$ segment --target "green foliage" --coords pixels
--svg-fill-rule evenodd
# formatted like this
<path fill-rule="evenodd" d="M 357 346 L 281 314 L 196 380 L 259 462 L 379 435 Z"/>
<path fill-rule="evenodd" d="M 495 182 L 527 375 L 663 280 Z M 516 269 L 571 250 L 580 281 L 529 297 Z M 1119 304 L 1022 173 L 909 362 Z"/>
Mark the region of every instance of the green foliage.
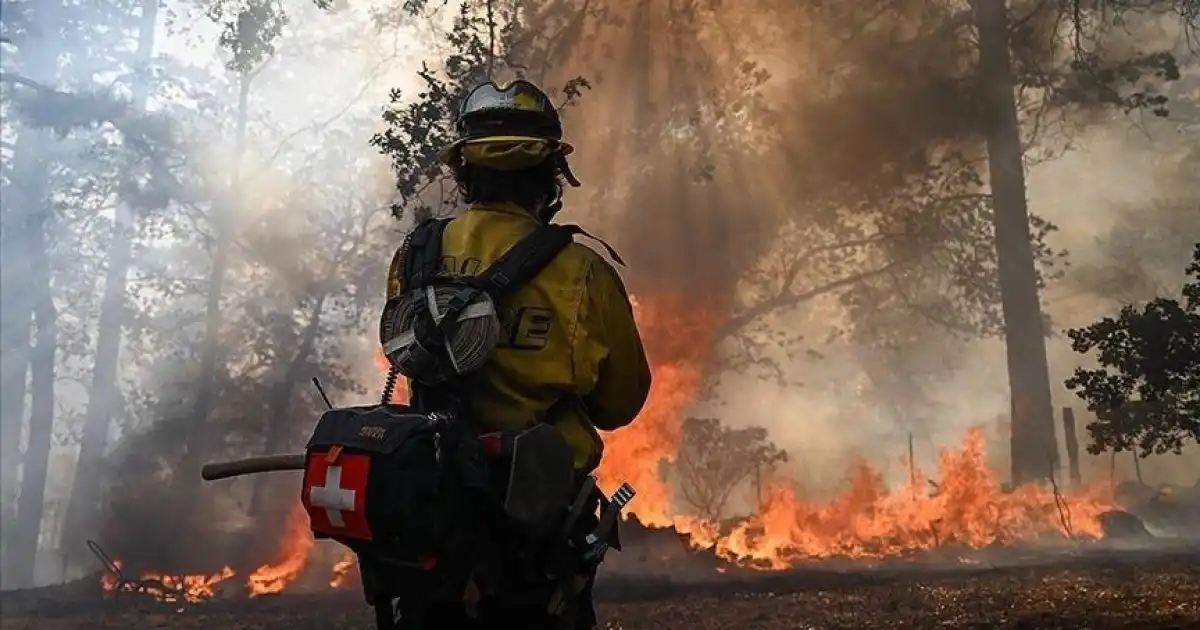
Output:
<path fill-rule="evenodd" d="M 1188 273 L 1191 279 L 1183 288 L 1181 299 L 1157 298 L 1140 307 L 1132 305 L 1124 306 L 1117 317 L 1107 317 L 1085 328 L 1068 331 L 1074 351 L 1081 353 L 1097 352 L 1100 369 L 1077 368 L 1065 385 L 1085 400 L 1098 419 L 1087 427 L 1092 439 L 1089 452 L 1136 450 L 1142 457 L 1154 453 L 1179 452 L 1186 441 L 1200 441 L 1200 246 L 1198 242 Z"/>
<path fill-rule="evenodd" d="M 678 487 L 683 499 L 701 516 L 715 521 L 723 517 L 729 501 L 735 491 L 758 473 L 787 460 L 787 454 L 769 441 L 766 429 L 759 427 L 735 429 L 724 426 L 718 419 L 688 417 L 682 424 L 681 439 L 672 471 L 677 475 Z"/>
<path fill-rule="evenodd" d="M 276 44 L 290 20 L 280 0 L 200 0 L 201 4 L 208 3 L 205 12 L 208 19 L 221 26 L 218 43 L 231 54 L 226 66 L 229 70 L 244 75 L 252 74 L 276 53 Z M 334 0 L 311 0 L 318 9 L 332 11 L 336 8 Z"/>
<path fill-rule="evenodd" d="M 423 63 L 418 75 L 424 86 L 412 101 L 398 89 L 391 90 L 389 107 L 382 113 L 386 128 L 372 137 L 371 144 L 390 159 L 396 178 L 397 201 L 391 207 L 396 219 L 403 219 L 406 212 L 411 212 L 419 221 L 422 217 L 444 214 L 454 204 L 453 185 L 442 180 L 438 152 L 454 139 L 454 116 L 458 104 L 470 88 L 487 78 L 494 52 L 488 45 L 489 32 L 487 18 L 480 10 L 480 3 L 467 1 L 461 4 L 448 36 L 450 51 L 438 69 Z M 424 195 L 434 185 L 437 194 Z"/>
<path fill-rule="evenodd" d="M 1170 115 L 1169 96 L 1156 87 L 1129 88 L 1132 86 L 1158 86 L 1179 80 L 1181 76 L 1178 61 L 1172 53 L 1159 52 L 1112 61 L 1107 61 L 1090 54 L 1080 55 L 1071 65 L 1072 72 L 1056 90 L 1055 100 L 1060 103 L 1071 103 L 1090 107 L 1103 106 L 1112 106 L 1127 114 L 1144 110 L 1163 119 Z"/>
<path fill-rule="evenodd" d="M 288 22 L 287 16 L 276 0 L 251 0 L 247 2 L 228 0 L 218 0 L 209 7 L 207 14 L 211 20 L 222 25 L 219 43 L 232 54 L 226 68 L 241 74 L 249 74 L 276 52 L 275 43 Z"/>
<path fill-rule="evenodd" d="M 1178 57 L 1169 50 L 1110 50 L 1105 46 L 1111 38 L 1121 42 L 1132 29 L 1164 18 L 1176 20 L 1188 40 L 1192 41 L 1200 28 L 1200 4 L 1194 0 L 1103 0 L 1093 3 L 1074 1 L 1045 9 L 1060 19 L 1067 18 L 1072 28 L 1062 47 L 1071 54 L 1071 61 L 1063 68 L 1054 68 L 1049 102 L 1057 106 L 1071 104 L 1089 109 L 1112 107 L 1125 113 L 1146 112 L 1163 119 L 1170 116 L 1172 103 L 1167 91 L 1168 85 L 1182 78 Z M 1018 37 L 1024 33 L 1018 28 Z"/>
<path fill-rule="evenodd" d="M 489 2 L 469 1 L 461 2 L 446 41 L 450 50 L 437 68 L 424 63 L 418 75 L 423 85 L 413 100 L 397 88 L 390 92 L 390 106 L 382 113 L 386 128 L 371 138 L 371 144 L 390 159 L 395 178 L 397 198 L 391 209 L 396 219 L 403 219 L 409 214 L 419 220 L 427 216 L 442 215 L 451 211 L 457 202 L 455 185 L 446 179 L 437 157 L 439 151 L 454 140 L 454 119 L 460 101 L 472 87 L 490 78 L 498 79 L 523 75 L 521 62 L 509 53 L 510 44 L 529 27 L 521 19 L 525 1 L 501 8 L 491 7 Z M 581 76 L 566 82 L 560 93 L 564 97 L 559 109 L 572 105 L 591 84 Z M 537 53 L 537 43 L 526 43 L 522 53 L 528 57 Z M 405 10 L 421 10 L 417 3 L 405 3 Z"/>

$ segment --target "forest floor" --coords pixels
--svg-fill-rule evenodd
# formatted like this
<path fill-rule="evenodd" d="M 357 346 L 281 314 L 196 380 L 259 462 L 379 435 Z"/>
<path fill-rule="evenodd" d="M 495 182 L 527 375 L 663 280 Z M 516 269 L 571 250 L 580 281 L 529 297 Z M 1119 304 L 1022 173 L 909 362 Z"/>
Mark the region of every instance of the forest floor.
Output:
<path fill-rule="evenodd" d="M 611 577 L 601 605 L 602 627 L 608 630 L 737 630 L 978 628 L 1077 629 L 1200 629 L 1200 548 L 1162 552 L 1125 552 L 1015 566 L 936 571 L 796 571 L 757 578 L 710 579 L 702 583 L 635 583 Z M 1 618 L 3 630 L 133 630 L 170 628 L 177 630 L 365 630 L 372 627 L 370 611 L 354 593 L 321 595 L 291 595 L 247 601 L 208 602 L 177 613 L 156 606 L 109 605 L 102 607 L 47 600 L 36 611 Z"/>

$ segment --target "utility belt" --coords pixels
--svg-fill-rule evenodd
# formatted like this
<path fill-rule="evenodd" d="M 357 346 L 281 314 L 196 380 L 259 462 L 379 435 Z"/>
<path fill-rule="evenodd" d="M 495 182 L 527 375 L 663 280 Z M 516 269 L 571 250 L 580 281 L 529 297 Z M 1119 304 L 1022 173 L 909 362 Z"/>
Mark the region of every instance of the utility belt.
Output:
<path fill-rule="evenodd" d="M 536 597 L 564 614 L 582 586 L 580 578 L 601 562 L 609 547 L 619 549 L 616 517 L 634 493 L 625 485 L 611 501 L 596 488 L 595 478 L 574 472 L 572 451 L 555 427 L 544 423 L 525 430 L 478 434 L 466 423 L 447 413 L 421 413 L 402 405 L 376 405 L 329 410 L 320 418 L 306 449 L 307 459 L 302 498 L 316 537 L 333 539 L 358 554 L 366 599 L 377 607 L 394 600 L 439 601 L 485 597 Z"/>

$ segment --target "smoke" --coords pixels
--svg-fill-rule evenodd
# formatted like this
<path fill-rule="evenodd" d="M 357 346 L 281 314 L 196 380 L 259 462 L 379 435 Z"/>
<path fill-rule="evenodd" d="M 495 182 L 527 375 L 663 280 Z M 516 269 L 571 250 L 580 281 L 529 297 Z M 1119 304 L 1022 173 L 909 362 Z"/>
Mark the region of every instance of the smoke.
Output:
<path fill-rule="evenodd" d="M 597 77 L 597 86 L 569 116 L 570 130 L 582 148 L 577 171 L 589 183 L 579 204 L 608 221 L 634 264 L 636 284 L 649 287 L 687 284 L 692 291 L 727 296 L 771 245 L 781 226 L 790 220 L 826 224 L 840 206 L 880 200 L 908 185 L 907 177 L 922 173 L 928 153 L 945 149 L 944 140 L 978 158 L 980 147 L 978 113 L 968 84 L 973 48 L 967 37 L 968 15 L 927 3 L 853 3 L 835 8 L 822 3 L 733 5 L 682 2 L 671 3 L 608 3 L 609 16 L 587 21 L 570 47 L 554 63 L 556 78 L 577 72 Z"/>
<path fill-rule="evenodd" d="M 1031 178 L 1031 198 L 1042 200 L 1043 212 L 1067 228 L 1060 233 L 1066 247 L 1072 251 L 1073 266 L 1061 282 L 1049 287 L 1042 299 L 1058 330 L 1087 325 L 1129 303 L 1141 303 L 1158 296 L 1178 297 L 1185 279 L 1184 271 L 1200 231 L 1200 188 L 1187 174 L 1198 168 L 1194 151 L 1196 128 L 1194 118 L 1190 122 L 1164 121 L 1138 128 L 1120 122 L 1092 130 L 1086 137 L 1088 152 L 1069 155 Z M 1195 444 L 1188 446 L 1181 457 L 1153 457 L 1140 461 L 1141 477 L 1149 485 L 1167 484 L 1190 486 L 1196 483 L 1200 452 Z M 1095 479 L 1133 480 L 1138 477 L 1131 453 L 1116 458 L 1115 474 L 1110 454 L 1085 458 L 1084 473 Z M 1091 366 L 1091 360 L 1072 353 L 1066 339 L 1057 335 L 1048 347 L 1056 386 L 1078 365 Z M 1081 405 L 1060 386 L 1054 396 L 1081 411 Z M 1080 420 L 1086 424 L 1091 415 L 1083 412 Z"/>
<path fill-rule="evenodd" d="M 565 215 L 612 241 L 630 264 L 625 273 L 632 292 L 645 297 L 686 295 L 679 308 L 715 308 L 736 320 L 781 291 L 778 282 L 790 265 L 801 265 L 793 293 L 815 293 L 713 333 L 727 360 L 714 368 L 712 395 L 695 411 L 736 425 L 761 424 L 794 456 L 794 473 L 815 491 L 841 482 L 841 465 L 861 456 L 887 465 L 904 454 L 906 434 L 914 433 L 919 463 L 932 469 L 937 447 L 957 442 L 968 425 L 1002 426 L 1008 407 L 1003 348 L 928 321 L 940 297 L 965 295 L 949 270 L 987 240 L 986 219 L 960 226 L 950 218 L 980 215 L 982 141 L 970 13 L 960 4 L 905 0 L 826 3 L 611 0 L 583 3 L 548 1 L 524 16 L 532 38 L 513 45 L 512 68 L 552 87 L 580 74 L 594 85 L 566 115 L 567 137 L 579 147 L 571 163 L 585 187 L 567 192 Z M 392 194 L 386 164 L 367 143 L 391 87 L 416 96 L 418 62 L 444 56 L 436 34 L 455 7 L 400 25 L 378 16 L 391 3 L 348 3 L 332 15 L 295 0 L 273 56 L 250 85 L 245 151 L 237 152 L 238 78 L 220 68 L 219 31 L 193 3 L 171 3 L 173 27 L 157 32 L 162 71 L 146 109 L 171 123 L 170 161 L 181 172 L 172 209 L 143 216 L 130 273 L 131 310 L 118 378 L 126 395 L 103 476 L 111 487 L 100 520 L 67 537 L 96 537 L 131 564 L 189 571 L 214 570 L 214 558 L 261 562 L 274 550 L 253 532 L 278 532 L 281 507 L 262 508 L 260 522 L 247 522 L 255 484 L 241 481 L 187 493 L 179 465 L 190 448 L 225 457 L 297 447 L 321 407 L 304 382 L 318 374 L 337 403 L 373 396 L 372 332 L 388 257 L 401 238 L 384 210 Z M 1056 158 L 1030 167 L 1030 210 L 1058 225 L 1047 244 L 1069 251 L 1073 267 L 1043 297 L 1058 328 L 1085 323 L 1115 302 L 1075 270 L 1129 268 L 1103 255 L 1119 235 L 1158 225 L 1178 236 L 1197 224 L 1167 207 L 1200 208 L 1200 193 L 1184 164 L 1196 133 L 1164 120 L 1135 131 L 1130 118 L 1112 114 L 1111 94 L 1067 72 L 1062 16 L 1039 4 L 1014 3 L 1023 44 L 1014 64 L 1023 78 L 1041 71 L 1061 87 L 1055 100 L 1032 88 L 1022 94 L 1022 119 Z M 205 299 L 216 237 L 229 246 L 211 415 L 198 431 L 195 414 L 206 336 Z M 1130 51 L 1185 50 L 1176 33 L 1154 21 L 1092 49 L 1103 63 Z M 862 301 L 912 277 L 918 290 L 901 305 L 879 298 L 873 321 L 894 334 L 884 341 L 863 333 Z M 87 388 L 64 384 L 58 389 L 59 421 L 77 433 Z M 769 380 L 743 367 L 737 356 L 757 352 L 779 334 L 790 340 L 767 354 L 778 369 Z M 1136 262 L 1143 275 L 1168 286 L 1187 251 Z M 81 132 L 70 140 L 98 145 L 72 168 L 98 171 L 111 147 Z M 1057 383 L 1080 361 L 1055 340 L 1050 363 Z M 65 501 L 73 469 L 52 469 L 52 500 Z M 63 273 L 76 293 L 96 294 L 102 281 Z M 66 41 L 37 54 L 86 59 L 87 52 Z M 256 490 L 269 496 L 291 497 L 294 481 L 277 479 Z M 65 86 L 95 83 L 91 67 L 58 76 Z M 1156 476 L 1186 469 L 1162 459 L 1142 471 Z M 318 332 L 306 360 L 295 361 L 311 324 Z M 89 360 L 89 351 L 63 352 L 60 365 Z M 944 244 L 950 227 L 966 233 L 954 248 Z M 115 194 L 98 196 L 107 221 Z M 47 140 L 46 155 L 75 147 Z M 1165 208 L 1150 221 L 1138 218 L 1154 204 Z M 108 233 L 98 229 L 83 240 L 100 242 Z M 139 180 L 148 167 L 123 166 Z M 90 332 L 96 314 L 78 315 Z M 5 134 L 22 133 L 6 116 Z M 6 274 L 5 295 L 17 288 Z"/>
<path fill-rule="evenodd" d="M 579 73 L 597 85 L 568 115 L 568 135 L 580 148 L 572 163 L 586 187 L 568 197 L 567 214 L 598 222 L 630 263 L 629 284 L 638 295 L 680 290 L 702 305 L 718 304 L 736 319 L 773 293 L 791 255 L 881 232 L 910 234 L 906 222 L 936 233 L 958 228 L 947 218 L 980 212 L 972 201 L 939 204 L 939 200 L 987 192 L 973 177 L 986 171 L 972 17 L 964 4 L 915 2 L 770 3 L 693 3 L 680 0 L 672 3 L 608 2 L 582 23 L 546 24 L 552 40 L 551 85 Z M 811 259 L 802 272 L 816 296 L 760 314 L 741 331 L 718 330 L 717 338 L 728 352 L 767 355 L 778 365 L 767 380 L 732 359 L 698 414 L 719 416 L 733 425 L 764 424 L 795 456 L 792 470 L 817 489 L 841 484 L 843 463 L 860 456 L 894 470 L 912 433 L 920 465 L 932 468 L 939 448 L 958 443 L 966 427 L 986 426 L 996 465 L 1005 465 L 1009 400 L 1003 346 L 997 339 L 981 340 L 937 319 L 946 294 L 969 302 L 968 293 L 937 261 L 943 235 L 909 240 L 913 249 L 929 246 L 931 256 L 875 247 L 854 248 L 849 256 Z M 1069 17 L 1047 3 L 1014 3 L 1014 72 L 1030 86 L 1018 95 L 1031 164 L 1028 195 L 1031 212 L 1058 226 L 1046 239 L 1047 252 L 1067 252 L 1066 266 L 1043 267 L 1048 283 L 1043 301 L 1057 331 L 1088 322 L 1116 304 L 1103 290 L 1081 295 L 1079 268 L 1103 263 L 1097 259 L 1119 231 L 1144 227 L 1143 217 L 1178 238 L 1146 274 L 1180 274 L 1188 258 L 1198 192 L 1186 166 L 1161 157 L 1195 144 L 1195 127 L 1181 131 L 1178 120 L 1120 111 L 1132 98 L 1157 94 L 1171 70 L 1142 73 L 1126 82 L 1113 77 L 1166 51 L 1195 66 L 1175 20 L 1137 15 L 1121 28 L 1108 28 L 1086 14 L 1079 40 Z M 862 314 L 846 307 L 847 290 L 818 290 L 880 266 L 882 260 L 902 260 L 907 273 L 932 276 L 914 305 L 893 301 L 870 317 L 890 331 L 885 339 L 861 336 Z M 1084 425 L 1088 416 L 1060 383 L 1081 360 L 1057 337 L 1050 355 L 1056 406 L 1074 406 Z M 965 250 L 990 249 L 987 214 L 979 214 Z M 1170 85 L 1175 116 L 1187 114 L 1187 66 L 1183 82 Z M 782 351 L 763 350 L 782 335 L 799 341 Z M 1149 207 L 1169 199 L 1178 211 L 1151 212 Z M 1145 257 L 1153 236 L 1132 247 Z M 860 283 L 887 292 L 886 283 Z"/>
<path fill-rule="evenodd" d="M 96 326 L 111 243 L 113 206 L 132 207 L 132 189 L 165 188 L 174 201 L 135 207 L 136 223 L 117 383 L 124 393 L 112 410 L 115 431 L 99 475 L 105 480 L 100 513 L 61 537 L 73 571 L 99 568 L 81 541 L 95 538 L 130 567 L 188 571 L 237 558 L 262 563 L 275 551 L 273 540 L 254 539 L 253 532 L 278 525 L 293 491 L 288 479 L 276 479 L 256 488 L 242 482 L 199 489 L 196 469 L 181 469 L 181 462 L 297 448 L 321 407 L 306 382 L 316 374 L 333 397 L 350 404 L 368 395 L 360 365 L 371 365 L 371 349 L 361 342 L 382 291 L 384 267 L 398 240 L 385 209 L 390 197 L 386 164 L 367 144 L 389 88 L 411 86 L 414 51 L 403 45 L 418 38 L 412 27 L 373 28 L 378 4 L 358 3 L 331 16 L 306 2 L 293 2 L 273 54 L 246 78 L 221 67 L 229 59 L 218 44 L 221 26 L 210 21 L 199 3 L 169 3 L 160 15 L 153 76 L 119 74 L 112 86 L 112 69 L 147 63 L 128 54 L 130 40 L 112 44 L 112 67 L 97 69 L 83 47 L 104 44 L 67 38 L 23 38 L 12 71 L 81 98 L 58 98 L 62 110 L 30 109 L 38 119 L 5 117 L 6 203 L 11 192 L 30 190 L 20 171 L 7 171 L 8 160 L 49 164 L 57 178 L 48 182 L 47 198 L 69 212 L 47 228 L 55 269 L 53 298 L 60 314 L 56 431 L 64 435 L 56 451 L 75 452 L 88 402 Z M 51 468 L 45 528 L 58 541 L 75 471 L 71 466 Z M 227 268 L 221 279 L 219 338 L 209 337 L 205 315 L 217 242 L 228 250 Z M 206 347 L 216 348 L 209 414 L 198 422 Z M 38 581 L 57 580 L 61 561 L 43 552 L 36 570 Z M 160 132 L 138 147 L 119 132 L 152 122 Z M 32 144 L 31 124 L 52 125 L 64 134 Z M 29 281 L 4 275 L 5 306 Z M 251 531 L 244 519 L 255 495 L 268 497 L 255 511 L 263 520 Z M 94 92 L 107 95 L 100 102 L 114 105 L 97 114 L 79 107 Z M 113 27 L 105 15 L 80 15 L 81 29 Z M 18 483 L 5 467 L 6 536 L 11 495 Z M 53 24 L 55 15 L 34 11 L 25 25 L 36 34 L 41 19 Z M 5 83 L 6 106 L 30 95 Z M 127 101 L 141 89 L 149 91 L 144 113 Z M 97 187 L 109 172 L 133 188 Z M 135 30 L 114 30 L 113 39 L 139 37 Z M 5 216 L 6 244 L 18 224 Z M 55 58 L 75 60 L 55 73 Z M 248 81 L 243 107 L 239 107 L 239 88 Z M 12 417 L 5 407 L 6 447 Z M 124 127 L 106 121 L 119 111 Z M 18 138 L 15 158 L 6 142 Z M 237 141 L 243 113 L 245 141 Z"/>

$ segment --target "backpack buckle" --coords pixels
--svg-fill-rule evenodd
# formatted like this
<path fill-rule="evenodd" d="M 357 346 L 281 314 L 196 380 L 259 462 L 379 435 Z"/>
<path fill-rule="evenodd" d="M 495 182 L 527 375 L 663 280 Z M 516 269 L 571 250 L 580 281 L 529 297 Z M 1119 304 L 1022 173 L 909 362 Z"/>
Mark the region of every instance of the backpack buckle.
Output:
<path fill-rule="evenodd" d="M 441 315 L 443 321 L 438 325 L 447 325 L 447 319 L 456 320 L 477 296 L 479 292 L 475 287 L 468 287 L 456 293 L 449 302 L 446 309 Z"/>
<path fill-rule="evenodd" d="M 511 282 L 511 279 L 501 271 L 498 270 L 490 279 L 490 283 L 495 290 L 502 290 L 508 286 Z"/>

